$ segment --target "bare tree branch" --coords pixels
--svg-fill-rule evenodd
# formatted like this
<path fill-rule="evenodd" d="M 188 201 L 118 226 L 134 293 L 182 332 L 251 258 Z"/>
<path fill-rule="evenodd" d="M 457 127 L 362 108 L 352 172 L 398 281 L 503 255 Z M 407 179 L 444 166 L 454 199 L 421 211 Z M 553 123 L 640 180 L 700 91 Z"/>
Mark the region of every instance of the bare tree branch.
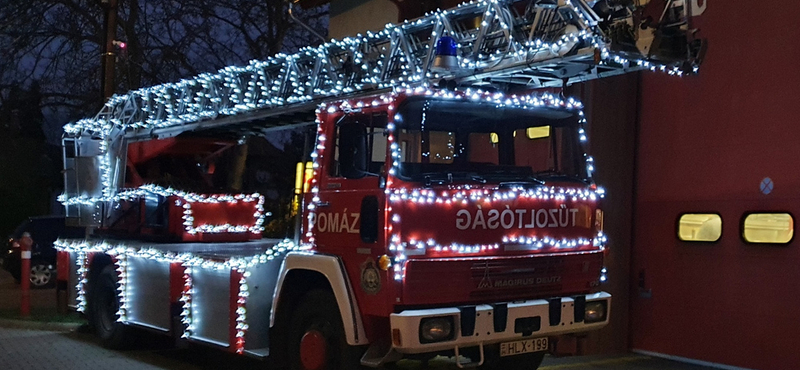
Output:
<path fill-rule="evenodd" d="M 242 65 L 253 59 L 263 59 L 280 51 L 292 52 L 312 41 L 317 41 L 288 19 L 285 0 L 177 0 L 165 1 L 119 0 L 117 38 L 127 44 L 126 51 L 118 50 L 116 92 L 185 78 L 203 72 L 213 72 L 227 65 Z M 0 100 L 15 86 L 28 86 L 37 81 L 41 94 L 41 107 L 71 116 L 93 114 L 100 104 L 99 95 L 100 64 L 104 45 L 104 9 L 98 0 L 30 0 L 0 2 Z M 323 35 L 327 27 L 327 5 L 319 8 L 298 11 L 298 15 Z"/>

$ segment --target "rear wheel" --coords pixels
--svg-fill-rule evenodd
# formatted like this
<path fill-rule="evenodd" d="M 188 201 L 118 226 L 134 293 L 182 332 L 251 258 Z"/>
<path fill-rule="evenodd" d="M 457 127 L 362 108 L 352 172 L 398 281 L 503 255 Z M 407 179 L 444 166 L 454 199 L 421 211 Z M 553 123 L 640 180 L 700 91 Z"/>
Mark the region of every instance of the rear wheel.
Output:
<path fill-rule="evenodd" d="M 91 307 L 89 320 L 101 342 L 106 348 L 119 349 L 124 348 L 129 342 L 128 328 L 123 323 L 118 321 L 119 317 L 118 313 L 120 308 L 117 278 L 114 268 L 111 265 L 104 268 L 101 273 L 97 275 L 96 280 L 92 286 L 90 300 Z"/>
<path fill-rule="evenodd" d="M 351 370 L 360 368 L 361 349 L 348 345 L 345 336 L 343 326 L 335 296 L 328 290 L 313 290 L 305 295 L 300 301 L 292 316 L 289 331 L 289 352 L 290 366 L 292 370 Z"/>

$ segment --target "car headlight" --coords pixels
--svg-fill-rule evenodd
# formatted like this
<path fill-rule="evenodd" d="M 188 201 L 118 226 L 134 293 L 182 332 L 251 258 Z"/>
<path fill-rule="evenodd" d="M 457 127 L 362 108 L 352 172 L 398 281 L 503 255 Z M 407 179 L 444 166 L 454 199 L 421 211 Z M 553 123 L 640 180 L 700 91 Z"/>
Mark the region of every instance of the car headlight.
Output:
<path fill-rule="evenodd" d="M 453 339 L 454 335 L 453 326 L 454 328 L 454 320 L 453 316 L 443 316 L 439 317 L 423 318 L 420 323 L 420 343 L 430 343 Z"/>
<path fill-rule="evenodd" d="M 585 306 L 585 323 L 591 323 L 605 321 L 607 314 L 607 301 L 605 300 L 599 301 L 587 302 Z"/>

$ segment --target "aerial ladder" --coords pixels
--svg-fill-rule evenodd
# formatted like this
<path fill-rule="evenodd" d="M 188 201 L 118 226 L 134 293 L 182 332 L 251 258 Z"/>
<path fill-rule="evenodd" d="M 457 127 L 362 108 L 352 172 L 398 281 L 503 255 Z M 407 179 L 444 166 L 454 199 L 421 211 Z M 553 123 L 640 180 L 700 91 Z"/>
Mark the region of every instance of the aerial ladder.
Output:
<path fill-rule="evenodd" d="M 430 86 L 469 87 L 508 92 L 563 86 L 642 70 L 660 71 L 673 75 L 697 74 L 705 49 L 704 40 L 697 38 L 691 24 L 693 0 L 484 0 L 465 3 L 451 9 L 437 10 L 417 19 L 389 25 L 379 32 L 371 32 L 302 49 L 295 54 L 278 54 L 265 60 L 254 60 L 245 66 L 230 66 L 213 73 L 205 73 L 176 82 L 147 87 L 111 97 L 96 116 L 64 126 L 66 188 L 61 200 L 67 208 L 68 217 L 80 219 L 82 224 L 98 225 L 110 209 L 109 203 L 123 184 L 127 143 L 167 138 L 190 132 L 216 132 L 264 135 L 275 129 L 314 121 L 314 113 L 320 103 L 375 94 L 399 87 Z M 444 37 L 455 43 L 455 64 L 444 65 L 438 60 L 437 45 Z M 79 158 L 96 158 L 90 163 L 79 163 Z"/>

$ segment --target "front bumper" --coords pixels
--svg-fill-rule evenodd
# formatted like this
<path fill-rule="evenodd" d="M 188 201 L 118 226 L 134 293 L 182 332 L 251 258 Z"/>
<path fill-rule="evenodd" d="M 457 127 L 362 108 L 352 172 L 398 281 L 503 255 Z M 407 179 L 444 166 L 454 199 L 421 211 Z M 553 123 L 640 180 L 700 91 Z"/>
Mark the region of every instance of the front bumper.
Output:
<path fill-rule="evenodd" d="M 610 316 L 611 295 L 605 292 L 601 292 L 583 296 L 519 301 L 496 305 L 484 304 L 479 305 L 415 310 L 406 310 L 389 316 L 393 335 L 393 348 L 399 353 L 414 354 L 491 344 L 522 339 L 561 335 L 599 329 L 607 324 Z M 454 316 L 453 339 L 432 343 L 420 343 L 420 324 L 422 319 L 443 316 Z M 606 312 L 604 321 L 589 323 L 584 321 L 576 322 L 575 308 L 581 306 L 581 297 L 585 297 L 585 302 L 606 301 Z M 538 319 L 538 329 L 533 325 Z"/>

